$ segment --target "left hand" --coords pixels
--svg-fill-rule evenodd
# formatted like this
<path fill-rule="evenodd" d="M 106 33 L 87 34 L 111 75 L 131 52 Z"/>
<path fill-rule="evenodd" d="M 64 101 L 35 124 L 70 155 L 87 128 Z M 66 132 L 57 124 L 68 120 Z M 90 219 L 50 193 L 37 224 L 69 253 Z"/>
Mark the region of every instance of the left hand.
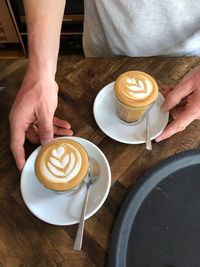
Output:
<path fill-rule="evenodd" d="M 170 111 L 173 119 L 174 119 L 154 141 L 158 142 L 168 138 L 174 134 L 185 129 L 192 121 L 196 119 L 200 119 L 200 67 L 198 66 L 185 76 L 178 85 L 174 86 L 163 86 L 161 92 L 166 99 L 165 100 L 160 109 L 164 112 Z"/>
<path fill-rule="evenodd" d="M 69 136 L 73 135 L 73 131 L 71 130 L 71 126 L 67 121 L 59 119 L 60 118 L 54 117 L 53 120 L 53 128 L 54 136 L 63 136 L 67 135 Z M 26 133 L 26 137 L 31 143 L 35 144 L 39 144 L 41 143 L 38 131 L 38 126 L 37 122 L 34 122 L 29 128 Z"/>

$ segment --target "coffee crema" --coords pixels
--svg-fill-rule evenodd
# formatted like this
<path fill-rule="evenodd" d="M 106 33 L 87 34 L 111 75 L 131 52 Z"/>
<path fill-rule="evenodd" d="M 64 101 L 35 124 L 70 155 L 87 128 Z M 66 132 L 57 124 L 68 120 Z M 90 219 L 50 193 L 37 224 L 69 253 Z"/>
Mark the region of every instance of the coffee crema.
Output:
<path fill-rule="evenodd" d="M 80 143 L 68 138 L 62 139 L 57 139 L 43 146 L 39 152 L 36 158 L 35 165 L 35 172 L 37 177 L 42 184 L 46 187 L 53 190 L 59 191 L 63 191 L 71 189 L 75 187 L 82 182 L 88 171 L 89 162 L 87 153 Z"/>
<path fill-rule="evenodd" d="M 157 84 L 153 78 L 149 75 L 143 72 L 139 71 L 128 71 L 130 72 L 126 72 L 119 76 L 115 82 L 114 88 L 116 97 L 124 104 L 131 107 L 144 107 L 150 105 L 157 98 L 158 92 L 158 88 Z"/>

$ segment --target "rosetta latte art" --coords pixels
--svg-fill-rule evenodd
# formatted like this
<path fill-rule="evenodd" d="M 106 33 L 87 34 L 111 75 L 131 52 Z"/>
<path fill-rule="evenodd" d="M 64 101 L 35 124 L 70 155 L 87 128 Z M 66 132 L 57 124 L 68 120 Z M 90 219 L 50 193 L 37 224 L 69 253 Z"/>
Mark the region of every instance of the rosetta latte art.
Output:
<path fill-rule="evenodd" d="M 152 83 L 149 79 L 147 80 L 144 79 L 144 80 L 132 77 L 133 78 L 130 78 L 126 79 L 126 89 L 124 92 L 124 93 L 128 98 L 139 99 L 144 99 L 148 97 L 152 92 L 153 88 L 153 84 Z"/>
<path fill-rule="evenodd" d="M 44 156 L 43 165 L 43 172 L 47 179 L 55 183 L 60 183 L 58 182 L 66 183 L 73 179 L 80 171 L 82 162 L 82 158 L 80 153 L 73 145 L 69 144 L 63 144 L 56 148 L 49 150 L 45 157 Z"/>

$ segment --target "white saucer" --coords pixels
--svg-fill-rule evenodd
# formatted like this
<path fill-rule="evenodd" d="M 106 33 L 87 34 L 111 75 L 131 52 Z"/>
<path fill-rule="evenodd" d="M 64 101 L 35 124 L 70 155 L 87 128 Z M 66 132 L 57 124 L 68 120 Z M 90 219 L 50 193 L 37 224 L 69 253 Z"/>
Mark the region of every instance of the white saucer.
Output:
<path fill-rule="evenodd" d="M 104 87 L 98 94 L 94 102 L 93 111 L 95 119 L 98 125 L 103 132 L 110 137 L 115 140 L 123 143 L 130 144 L 138 144 L 145 143 L 146 137 L 146 124 L 145 117 L 140 123 L 133 125 L 127 125 L 120 120 L 117 114 L 115 106 L 114 83 L 114 81 Z M 156 138 L 164 129 L 168 122 L 169 116 L 168 112 L 164 113 L 160 111 L 160 107 L 164 100 L 163 96 L 159 93 L 157 101 L 153 105 L 150 109 L 150 123 L 152 140 Z"/>
<path fill-rule="evenodd" d="M 21 191 L 23 199 L 30 211 L 38 218 L 48 223 L 56 225 L 71 225 L 79 222 L 86 187 L 84 183 L 78 190 L 71 192 L 65 192 L 59 193 L 46 189 L 37 179 L 34 172 L 34 161 L 40 149 L 40 146 L 29 157 L 23 170 L 21 177 Z M 96 159 L 98 161 L 100 168 L 100 174 L 99 178 L 90 188 L 87 210 L 86 215 L 86 219 L 92 216 L 103 204 L 108 194 L 111 183 L 111 173 L 109 164 L 103 152 L 95 145 L 89 141 L 78 137 L 70 137 L 70 139 L 76 140 L 81 143 L 88 153 L 89 157 Z"/>

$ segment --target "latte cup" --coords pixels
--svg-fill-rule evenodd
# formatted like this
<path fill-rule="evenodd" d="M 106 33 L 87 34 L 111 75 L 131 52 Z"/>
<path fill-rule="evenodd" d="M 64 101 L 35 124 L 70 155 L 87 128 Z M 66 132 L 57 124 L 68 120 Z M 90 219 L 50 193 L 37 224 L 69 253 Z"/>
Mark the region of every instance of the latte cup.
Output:
<path fill-rule="evenodd" d="M 117 113 L 120 119 L 126 123 L 137 123 L 142 120 L 146 111 L 150 108 L 157 98 L 158 94 L 158 86 L 156 82 L 150 75 L 140 71 L 131 71 L 123 73 L 119 76 L 115 82 L 114 87 L 115 96 L 116 100 L 116 107 Z"/>
<path fill-rule="evenodd" d="M 76 141 L 69 138 L 61 138 L 59 139 L 55 139 L 42 147 L 39 152 L 36 158 L 35 163 L 35 172 L 36 176 L 41 184 L 47 188 L 54 191 L 59 192 L 70 192 L 76 190 L 83 181 L 88 172 L 89 162 L 88 154 L 82 145 Z"/>

